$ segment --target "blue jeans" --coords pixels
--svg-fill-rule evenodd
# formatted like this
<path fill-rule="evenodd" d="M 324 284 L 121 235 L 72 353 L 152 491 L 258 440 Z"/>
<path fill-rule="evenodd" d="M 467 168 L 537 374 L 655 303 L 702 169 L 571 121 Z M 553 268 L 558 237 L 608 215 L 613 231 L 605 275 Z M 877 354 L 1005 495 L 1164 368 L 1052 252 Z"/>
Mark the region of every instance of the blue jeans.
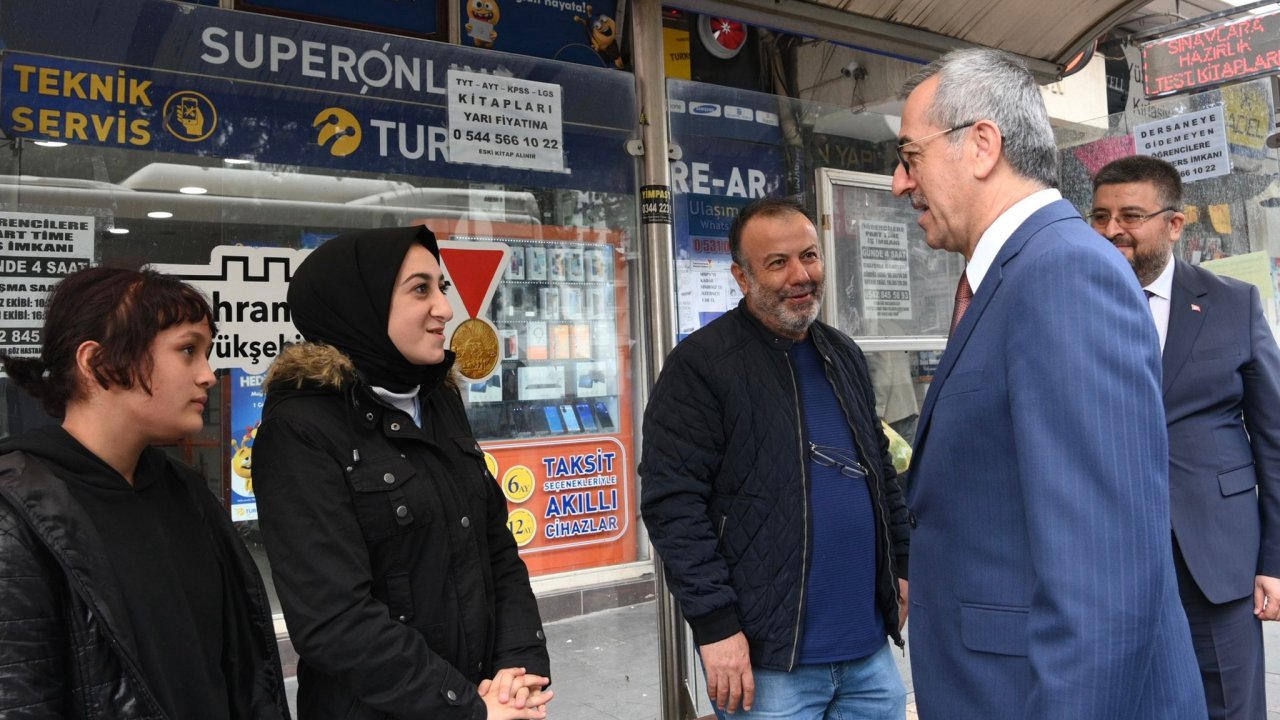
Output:
<path fill-rule="evenodd" d="M 880 650 L 868 657 L 853 661 L 798 666 L 790 672 L 753 668 L 755 693 L 752 711 L 738 709 L 732 716 L 715 707 L 716 716 L 721 720 L 789 719 L 802 720 L 904 720 L 906 705 L 905 688 L 892 655 L 892 646 L 887 642 Z"/>

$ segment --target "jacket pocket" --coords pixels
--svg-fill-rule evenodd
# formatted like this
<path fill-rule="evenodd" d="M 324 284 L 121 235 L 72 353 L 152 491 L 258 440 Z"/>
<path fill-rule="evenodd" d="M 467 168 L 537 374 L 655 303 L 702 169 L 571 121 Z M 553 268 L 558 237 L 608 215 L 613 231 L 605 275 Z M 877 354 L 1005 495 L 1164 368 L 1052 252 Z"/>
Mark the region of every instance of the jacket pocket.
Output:
<path fill-rule="evenodd" d="M 397 455 L 367 461 L 352 469 L 348 474 L 356 516 L 367 540 L 376 541 L 408 530 L 430 519 L 424 502 L 410 502 L 410 496 L 417 474 L 412 464 L 404 458 Z"/>
<path fill-rule="evenodd" d="M 983 388 L 984 370 L 975 370 L 957 373 L 951 375 L 945 379 L 939 391 L 939 400 L 949 396 L 977 391 Z"/>
<path fill-rule="evenodd" d="M 1256 486 L 1255 464 L 1251 464 L 1218 474 L 1217 478 L 1222 496 L 1228 496 L 1254 490 Z"/>
<path fill-rule="evenodd" d="M 1239 347 L 1232 345 L 1227 345 L 1196 350 L 1192 354 L 1192 361 L 1197 362 L 1215 360 L 1228 357 L 1238 357 L 1241 352 Z"/>
<path fill-rule="evenodd" d="M 386 576 L 387 603 L 391 618 L 402 623 L 410 623 L 414 616 L 413 594 L 409 573 L 395 573 Z"/>
<path fill-rule="evenodd" d="M 962 642 L 969 650 L 1009 656 L 1027 656 L 1027 631 L 1028 609 L 1019 607 L 969 604 L 961 604 L 960 626 Z"/>

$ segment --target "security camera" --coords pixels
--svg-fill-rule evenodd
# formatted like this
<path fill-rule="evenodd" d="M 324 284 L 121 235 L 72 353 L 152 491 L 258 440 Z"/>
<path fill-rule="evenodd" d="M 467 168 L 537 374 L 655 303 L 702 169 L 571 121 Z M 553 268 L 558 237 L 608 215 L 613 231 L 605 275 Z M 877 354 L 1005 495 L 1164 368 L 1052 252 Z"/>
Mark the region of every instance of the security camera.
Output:
<path fill-rule="evenodd" d="M 841 75 L 847 78 L 855 77 L 862 68 L 861 64 L 857 60 L 852 60 L 843 66 L 840 70 Z"/>

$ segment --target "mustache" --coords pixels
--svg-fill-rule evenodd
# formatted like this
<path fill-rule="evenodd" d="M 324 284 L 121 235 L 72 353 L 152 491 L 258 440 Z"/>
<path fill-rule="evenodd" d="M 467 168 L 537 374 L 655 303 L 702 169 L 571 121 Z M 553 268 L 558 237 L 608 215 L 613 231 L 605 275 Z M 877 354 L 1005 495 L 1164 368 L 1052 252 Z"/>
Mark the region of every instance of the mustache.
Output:
<path fill-rule="evenodd" d="M 812 281 L 803 285 L 793 289 L 780 291 L 779 296 L 785 299 L 793 298 L 811 294 L 816 295 L 820 288 L 818 283 Z"/>

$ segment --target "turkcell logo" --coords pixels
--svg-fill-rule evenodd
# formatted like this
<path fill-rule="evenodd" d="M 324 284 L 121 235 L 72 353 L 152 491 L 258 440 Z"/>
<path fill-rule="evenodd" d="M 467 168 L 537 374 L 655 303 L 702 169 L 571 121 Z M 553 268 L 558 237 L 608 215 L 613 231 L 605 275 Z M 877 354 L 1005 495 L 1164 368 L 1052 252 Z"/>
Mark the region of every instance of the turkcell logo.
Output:
<path fill-rule="evenodd" d="M 753 109 L 746 107 L 728 105 L 724 107 L 724 117 L 731 119 L 750 121 L 753 119 Z"/>
<path fill-rule="evenodd" d="M 668 113 L 686 113 L 686 102 L 682 100 L 672 99 L 668 99 Z"/>
<path fill-rule="evenodd" d="M 710 117 L 721 117 L 722 114 L 720 105 L 708 103 L 696 103 L 689 106 L 689 112 L 694 115 Z"/>

